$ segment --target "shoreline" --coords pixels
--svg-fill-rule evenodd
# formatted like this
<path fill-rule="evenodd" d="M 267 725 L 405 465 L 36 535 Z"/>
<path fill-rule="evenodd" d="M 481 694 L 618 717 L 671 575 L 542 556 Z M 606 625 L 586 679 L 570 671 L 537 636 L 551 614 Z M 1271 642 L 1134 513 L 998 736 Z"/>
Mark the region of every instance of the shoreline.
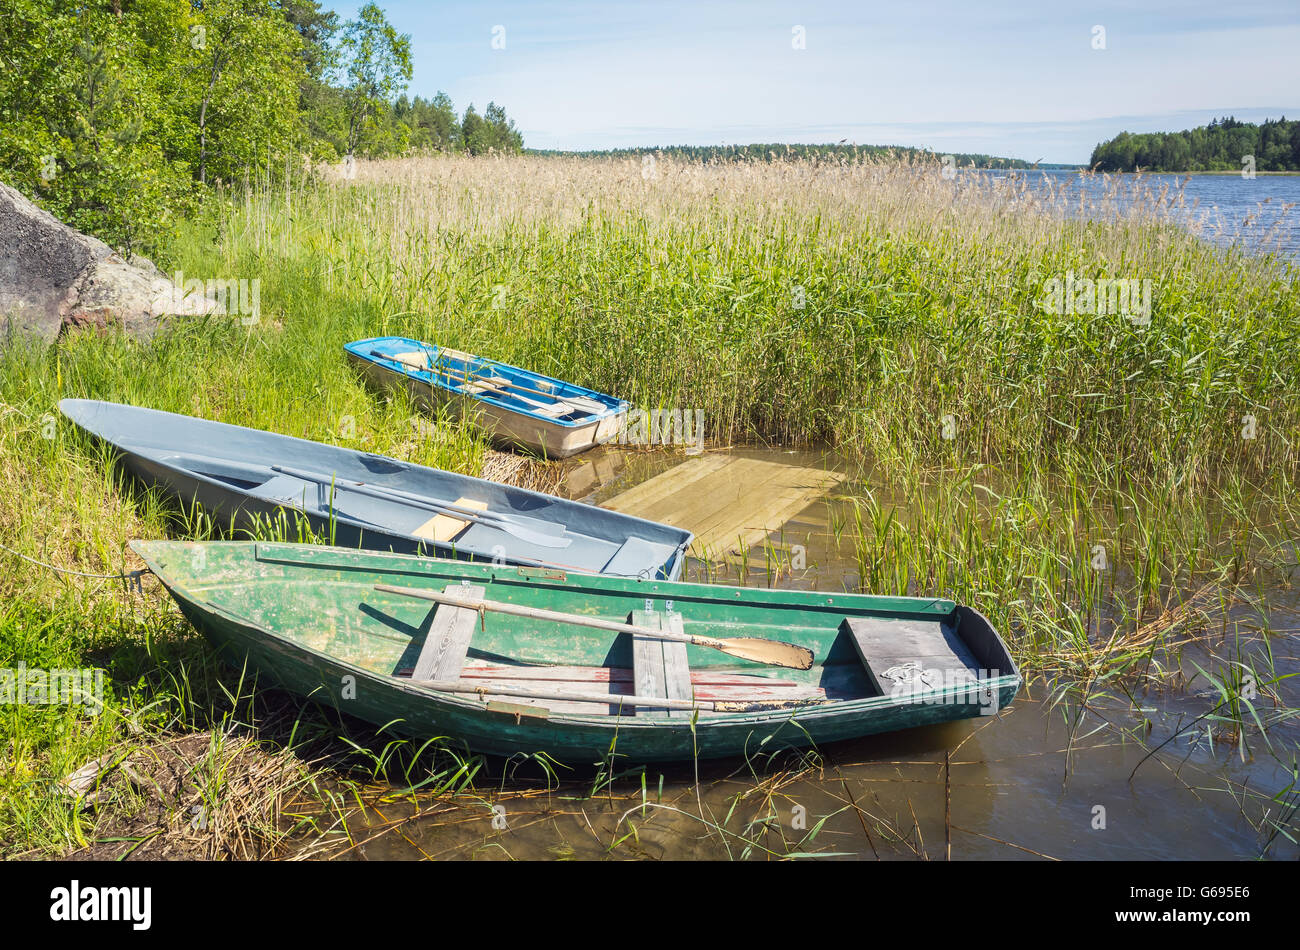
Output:
<path fill-rule="evenodd" d="M 1226 170 L 1202 171 L 1097 171 L 1092 174 L 1138 176 L 1170 175 L 1183 176 L 1240 176 L 1241 172 L 1238 168 Z M 1047 168 L 1011 169 L 1025 171 L 1086 173 L 1090 171 L 1087 167 L 1081 166 L 1077 168 Z M 1300 176 L 1300 170 L 1293 171 L 1255 171 L 1255 177 L 1291 177 Z M 1004 169 L 990 169 L 980 169 L 982 171 L 1003 171 Z"/>

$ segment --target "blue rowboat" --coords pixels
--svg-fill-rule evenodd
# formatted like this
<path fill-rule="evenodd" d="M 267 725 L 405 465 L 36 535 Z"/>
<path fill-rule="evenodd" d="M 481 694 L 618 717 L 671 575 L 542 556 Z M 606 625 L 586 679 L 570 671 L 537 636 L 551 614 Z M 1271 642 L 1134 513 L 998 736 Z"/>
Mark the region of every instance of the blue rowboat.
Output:
<path fill-rule="evenodd" d="M 59 402 L 62 413 L 84 431 L 114 446 L 133 475 L 187 502 L 197 501 L 206 511 L 246 531 L 288 509 L 304 516 L 317 534 L 340 546 L 651 579 L 678 579 L 692 534 L 677 528 L 553 496 L 345 448 L 173 413 L 92 400 L 66 399 Z"/>
<path fill-rule="evenodd" d="M 416 403 L 431 411 L 440 410 L 467 416 L 498 445 L 524 448 L 547 458 L 563 459 L 615 438 L 625 425 L 629 405 L 626 401 L 531 371 L 467 353 L 406 338 L 390 336 L 362 339 L 344 345 L 348 360 L 377 389 L 405 387 Z"/>

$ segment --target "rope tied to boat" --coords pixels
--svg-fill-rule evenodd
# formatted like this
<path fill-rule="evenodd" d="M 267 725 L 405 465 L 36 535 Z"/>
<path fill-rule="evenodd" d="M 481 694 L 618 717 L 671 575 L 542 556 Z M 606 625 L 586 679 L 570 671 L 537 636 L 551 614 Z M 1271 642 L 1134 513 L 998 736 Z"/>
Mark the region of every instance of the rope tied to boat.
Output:
<path fill-rule="evenodd" d="M 28 562 L 60 574 L 95 579 L 103 579 L 122 580 L 128 593 L 139 593 L 143 595 L 142 577 L 150 572 L 148 568 L 143 568 L 124 573 L 110 574 L 102 574 L 88 573 L 65 568 L 28 556 L 5 545 L 0 544 L 0 549 Z"/>

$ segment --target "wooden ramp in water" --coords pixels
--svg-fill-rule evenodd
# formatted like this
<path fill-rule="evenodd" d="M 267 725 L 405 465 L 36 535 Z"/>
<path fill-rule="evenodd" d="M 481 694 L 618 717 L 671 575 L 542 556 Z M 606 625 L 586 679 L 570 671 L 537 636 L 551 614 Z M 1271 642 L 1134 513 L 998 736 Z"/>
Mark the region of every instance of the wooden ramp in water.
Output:
<path fill-rule="evenodd" d="M 692 458 L 602 503 L 602 507 L 690 530 L 695 534 L 691 555 L 718 561 L 762 544 L 766 537 L 836 486 L 844 476 L 827 470 L 726 454 L 715 454 Z"/>

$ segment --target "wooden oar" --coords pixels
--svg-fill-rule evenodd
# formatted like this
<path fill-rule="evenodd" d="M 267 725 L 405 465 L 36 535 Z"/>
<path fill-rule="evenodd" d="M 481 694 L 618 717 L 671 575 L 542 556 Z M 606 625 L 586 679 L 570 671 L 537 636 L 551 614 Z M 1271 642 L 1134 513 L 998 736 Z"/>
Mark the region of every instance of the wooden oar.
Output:
<path fill-rule="evenodd" d="M 498 521 L 547 534 L 564 535 L 567 529 L 561 523 L 514 513 L 508 516 L 489 509 L 471 509 L 451 502 L 433 501 L 426 496 L 400 490 L 333 476 L 327 477 L 318 473 L 305 472 L 281 466 L 272 466 L 272 470 L 324 484 L 340 484 L 350 488 L 361 488 L 389 497 L 393 500 L 409 502 L 417 506 L 431 506 L 452 512 L 458 517 L 464 515 Z"/>
<path fill-rule="evenodd" d="M 584 396 L 561 396 L 554 393 L 525 386 L 508 380 L 503 380 L 495 385 L 518 391 L 543 396 L 553 400 L 549 405 L 554 406 L 561 402 L 567 402 L 580 409 L 594 413 L 613 408 Z M 427 355 L 423 367 L 417 367 L 412 363 L 383 353 L 377 350 L 371 350 L 370 355 L 434 373 L 454 380 L 458 379 L 463 382 L 492 382 L 497 377 L 477 377 L 469 375 L 468 371 L 455 370 L 451 367 L 429 362 Z M 532 400 L 522 400 L 534 404 Z"/>
<path fill-rule="evenodd" d="M 597 404 L 594 410 L 576 404 L 581 397 L 568 397 L 533 389 L 497 376 L 472 376 L 466 371 L 456 370 L 448 366 L 436 365 L 428 367 L 428 371 L 446 379 L 454 384 L 467 387 L 472 384 L 481 382 L 489 384 L 483 392 L 493 389 L 508 389 L 513 391 L 514 398 L 528 405 L 541 409 L 553 409 L 563 406 L 569 411 L 582 410 L 589 412 L 599 411 L 607 407 Z M 543 396 L 551 400 L 545 403 L 520 395 L 521 391 Z M 582 400 L 589 404 L 594 404 L 592 400 Z"/>
<path fill-rule="evenodd" d="M 690 700 L 622 694 L 571 693 L 567 691 L 494 685 L 490 686 L 459 681 L 412 680 L 412 684 L 442 692 L 476 694 L 485 701 L 490 696 L 495 695 L 596 704 L 608 706 L 627 706 L 723 712 L 741 712 L 782 709 L 821 704 L 828 701 L 818 698 L 787 700 Z"/>
<path fill-rule="evenodd" d="M 572 539 L 552 536 L 514 522 L 495 512 L 467 509 L 453 504 L 437 502 L 375 488 L 356 481 L 280 466 L 270 466 L 273 471 L 323 485 L 340 485 L 356 493 L 381 500 L 396 502 L 462 520 L 481 524 L 504 531 L 524 541 L 539 546 L 553 548 L 565 548 L 571 545 Z"/>
<path fill-rule="evenodd" d="M 655 639 L 687 643 L 716 649 L 728 655 L 754 662 L 796 669 L 811 669 L 814 652 L 802 646 L 763 638 L 745 637 L 723 639 L 687 634 L 681 634 L 587 616 L 486 600 L 476 600 L 434 591 L 380 584 L 374 586 L 377 590 L 475 610 L 498 612 L 538 620 L 566 623 L 621 633 L 629 633 Z"/>

